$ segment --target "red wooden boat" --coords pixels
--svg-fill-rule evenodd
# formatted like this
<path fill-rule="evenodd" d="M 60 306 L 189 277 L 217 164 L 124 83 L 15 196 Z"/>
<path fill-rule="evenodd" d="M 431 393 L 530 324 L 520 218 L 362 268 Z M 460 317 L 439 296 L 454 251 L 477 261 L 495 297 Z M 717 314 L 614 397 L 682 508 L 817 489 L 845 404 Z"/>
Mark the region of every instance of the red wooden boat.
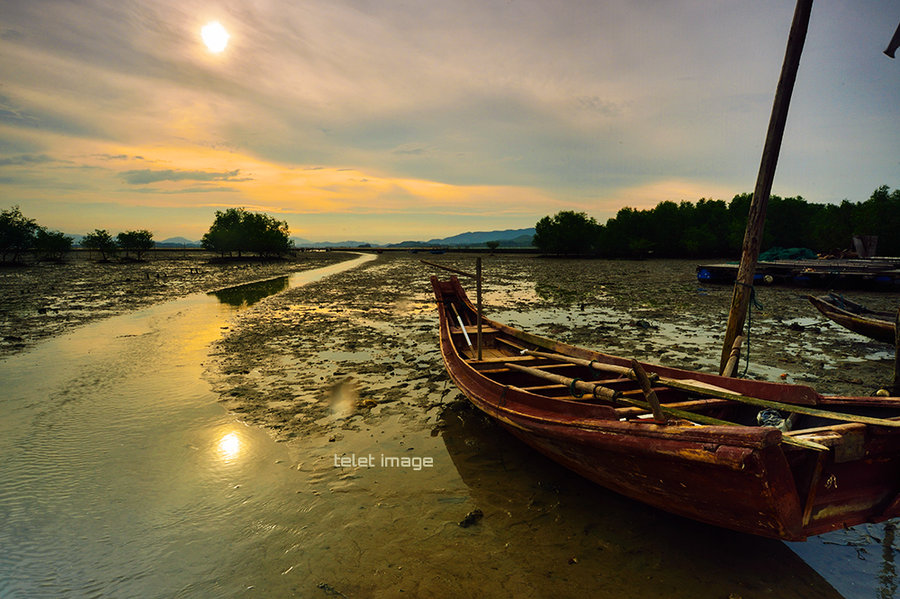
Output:
<path fill-rule="evenodd" d="M 900 513 L 900 398 L 858 397 L 823 397 L 810 387 L 730 378 L 636 362 L 539 337 L 486 318 L 482 322 L 481 360 L 477 347 L 477 313 L 455 276 L 445 282 L 431 277 L 439 314 L 441 351 L 449 376 L 472 403 L 523 441 L 572 470 L 608 488 L 661 509 L 707 523 L 766 537 L 794 540 L 866 522 L 880 522 Z M 758 425 L 775 408 L 787 417 L 778 427 Z"/>
<path fill-rule="evenodd" d="M 820 297 L 807 296 L 808 300 L 826 317 L 847 329 L 872 339 L 895 345 L 895 315 L 885 312 L 878 312 L 870 310 L 861 305 L 838 296 L 832 294 Z"/>

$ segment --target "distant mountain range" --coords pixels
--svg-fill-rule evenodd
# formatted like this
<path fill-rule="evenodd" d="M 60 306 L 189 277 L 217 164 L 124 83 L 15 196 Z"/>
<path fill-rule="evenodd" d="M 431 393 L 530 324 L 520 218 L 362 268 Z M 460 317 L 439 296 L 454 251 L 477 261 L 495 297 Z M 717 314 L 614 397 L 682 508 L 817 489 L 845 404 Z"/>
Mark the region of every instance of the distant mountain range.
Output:
<path fill-rule="evenodd" d="M 531 247 L 535 232 L 534 228 L 494 231 L 468 232 L 444 238 L 434 239 L 427 241 L 406 241 L 394 244 L 381 244 L 373 242 L 357 241 L 350 240 L 338 242 L 315 242 L 299 237 L 290 237 L 296 247 L 309 248 L 370 247 L 403 248 L 434 247 L 483 247 L 488 242 L 495 241 L 499 243 L 500 247 Z M 201 243 L 181 237 L 172 237 L 155 243 L 157 248 L 188 248 L 201 247 Z M 80 244 L 84 235 L 68 234 L 76 245 Z"/>
<path fill-rule="evenodd" d="M 416 241 L 406 241 L 396 244 L 390 244 L 384 247 L 432 247 L 436 246 L 461 247 L 484 246 L 487 242 L 496 241 L 502 247 L 531 247 L 535 231 L 534 227 L 524 229 L 511 229 L 499 231 L 468 232 L 449 237 L 438 239 L 432 239 L 426 242 Z"/>
<path fill-rule="evenodd" d="M 497 241 L 501 247 L 531 247 L 535 231 L 534 227 L 525 229 L 513 229 L 497 231 L 468 232 L 444 238 L 438 238 L 425 241 L 408 241 L 392 244 L 381 244 L 373 242 L 358 241 L 324 242 L 313 242 L 303 238 L 293 237 L 291 239 L 296 247 L 319 248 L 365 247 L 406 248 L 433 247 L 464 247 L 483 246 L 490 241 Z"/>
<path fill-rule="evenodd" d="M 161 241 L 157 241 L 155 245 L 159 248 L 172 248 L 195 247 L 201 247 L 201 243 L 198 241 L 194 241 L 181 237 L 173 237 Z"/>

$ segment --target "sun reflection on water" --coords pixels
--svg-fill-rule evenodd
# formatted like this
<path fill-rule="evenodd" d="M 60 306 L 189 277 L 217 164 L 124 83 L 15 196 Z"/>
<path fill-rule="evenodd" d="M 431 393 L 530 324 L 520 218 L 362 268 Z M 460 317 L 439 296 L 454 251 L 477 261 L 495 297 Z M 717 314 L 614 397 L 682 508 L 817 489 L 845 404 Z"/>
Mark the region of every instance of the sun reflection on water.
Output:
<path fill-rule="evenodd" d="M 240 439 L 236 433 L 232 432 L 223 436 L 219 441 L 217 447 L 219 455 L 224 461 L 229 462 L 237 458 L 241 450 L 241 443 Z"/>

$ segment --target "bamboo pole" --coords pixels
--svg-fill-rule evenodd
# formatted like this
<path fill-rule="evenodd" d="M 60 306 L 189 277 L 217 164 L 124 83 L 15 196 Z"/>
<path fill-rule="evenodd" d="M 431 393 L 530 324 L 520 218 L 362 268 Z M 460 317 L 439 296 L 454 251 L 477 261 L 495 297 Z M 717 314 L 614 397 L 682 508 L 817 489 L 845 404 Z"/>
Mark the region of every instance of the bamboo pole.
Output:
<path fill-rule="evenodd" d="M 427 265 L 435 267 L 452 273 L 471 278 L 475 278 L 477 275 L 456 269 L 424 260 L 420 259 L 420 263 L 421 262 Z"/>
<path fill-rule="evenodd" d="M 595 383 L 587 382 L 511 363 L 504 364 L 511 369 L 527 373 L 536 377 L 562 384 L 586 393 L 591 393 L 596 397 L 607 399 L 643 409 L 653 413 L 654 410 L 650 403 L 623 396 L 616 391 Z M 659 405 L 657 400 L 657 406 L 661 413 L 699 424 L 722 426 L 741 426 L 739 424 L 684 410 L 677 409 Z M 818 451 L 828 451 L 828 447 L 811 441 L 786 436 L 782 436 L 782 442 L 786 444 Z M 654 419 L 661 422 L 665 420 L 664 416 L 660 417 L 654 416 Z M 612 392 L 613 397 L 605 397 Z"/>
<path fill-rule="evenodd" d="M 524 366 L 510 362 L 503 365 L 510 369 L 526 373 L 539 378 L 568 386 L 571 392 L 578 391 L 587 394 L 591 394 L 594 398 L 612 401 L 616 401 L 620 396 L 619 392 L 601 385 L 552 373 L 529 367 Z"/>
<path fill-rule="evenodd" d="M 661 377 L 652 373 L 648 375 L 658 384 L 709 397 L 721 398 L 752 405 L 774 409 L 787 412 L 809 415 L 835 420 L 889 427 L 900 427 L 900 420 L 891 420 L 824 410 L 803 405 L 791 404 L 747 396 L 720 387 L 706 386 L 702 383 Z M 523 350 L 522 354 L 538 356 L 590 367 L 597 370 L 619 374 L 633 380 L 637 380 L 637 376 L 631 368 L 596 361 L 584 360 L 563 355 L 527 350 Z"/>
<path fill-rule="evenodd" d="M 735 339 L 743 328 L 750 297 L 763 231 L 767 205 L 777 164 L 791 97 L 807 32 L 813 0 L 797 0 L 780 78 L 777 87 L 756 184 L 751 202 L 742 249 L 742 256 L 734 289 L 720 363 L 720 373 L 724 373 L 729 357 Z"/>

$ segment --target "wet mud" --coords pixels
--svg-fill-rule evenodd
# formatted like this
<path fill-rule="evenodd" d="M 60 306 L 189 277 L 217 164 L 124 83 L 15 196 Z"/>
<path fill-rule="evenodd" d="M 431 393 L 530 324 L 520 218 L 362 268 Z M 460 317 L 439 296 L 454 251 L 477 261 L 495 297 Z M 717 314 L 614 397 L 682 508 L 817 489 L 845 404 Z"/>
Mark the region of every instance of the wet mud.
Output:
<path fill-rule="evenodd" d="M 387 254 L 359 268 L 269 297 L 241 315 L 215 346 L 210 376 L 228 408 L 254 423 L 269 427 L 280 439 L 351 428 L 400 412 L 416 420 L 459 394 L 445 376 L 439 352 L 434 305 L 428 276 L 438 271 L 411 254 Z M 732 289 L 699 285 L 694 275 L 695 262 L 668 260 L 638 262 L 568 260 L 498 255 L 484 257 L 484 310 L 488 316 L 526 330 L 605 352 L 670 366 L 715 372 Z M 808 384 L 829 395 L 870 395 L 892 379 L 893 348 L 846 331 L 820 316 L 803 295 L 811 290 L 765 286 L 757 290 L 757 304 L 750 317 L 748 361 L 742 360 L 741 371 L 751 378 Z M 853 298 L 874 308 L 887 309 L 900 301 L 898 294 L 858 293 Z M 474 257 L 448 254 L 431 260 L 461 270 L 474 272 Z"/>

